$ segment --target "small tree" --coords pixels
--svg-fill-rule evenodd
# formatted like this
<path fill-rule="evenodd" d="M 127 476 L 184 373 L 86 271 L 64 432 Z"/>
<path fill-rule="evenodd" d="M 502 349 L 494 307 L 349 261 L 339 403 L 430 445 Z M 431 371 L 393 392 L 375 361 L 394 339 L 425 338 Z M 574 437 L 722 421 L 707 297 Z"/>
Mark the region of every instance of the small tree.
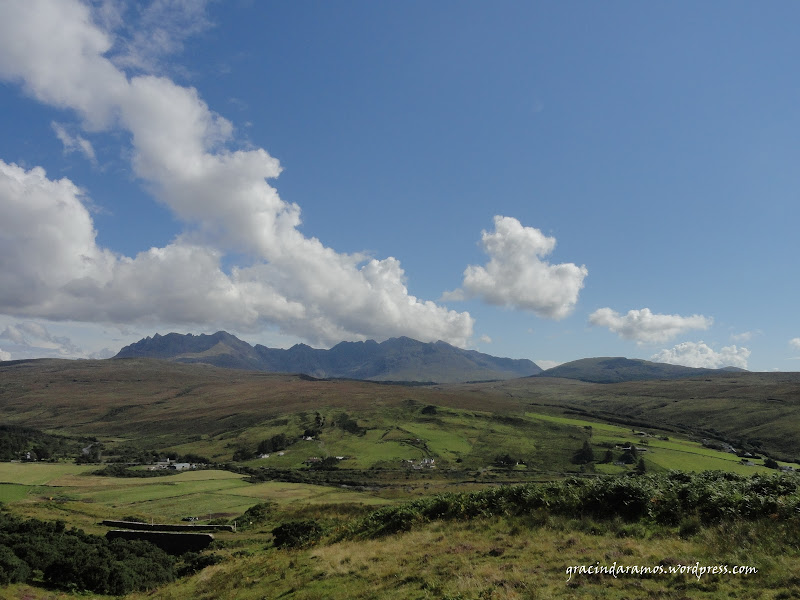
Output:
<path fill-rule="evenodd" d="M 620 457 L 620 461 L 626 464 L 635 464 L 638 460 L 638 456 L 636 448 L 633 444 L 628 444 L 626 449 Z"/>
<path fill-rule="evenodd" d="M 588 441 L 584 441 L 583 446 L 573 455 L 572 462 L 575 464 L 586 464 L 590 463 L 594 461 L 594 453 L 592 448 Z"/>

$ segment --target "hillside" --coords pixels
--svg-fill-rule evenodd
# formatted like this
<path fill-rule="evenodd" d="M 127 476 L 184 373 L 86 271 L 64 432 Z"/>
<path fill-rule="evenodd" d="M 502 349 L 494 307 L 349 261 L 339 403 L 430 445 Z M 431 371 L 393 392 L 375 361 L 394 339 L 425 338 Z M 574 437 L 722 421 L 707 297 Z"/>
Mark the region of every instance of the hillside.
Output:
<path fill-rule="evenodd" d="M 203 523 L 238 523 L 237 532 L 219 532 L 211 559 L 171 583 L 126 598 L 314 598 L 520 598 L 519 590 L 535 590 L 536 597 L 561 598 L 580 590 L 619 600 L 645 590 L 653 597 L 701 597 L 697 576 L 575 578 L 573 587 L 566 581 L 569 565 L 622 563 L 673 566 L 678 563 L 757 565 L 761 579 L 729 577 L 712 580 L 713 598 L 752 597 L 751 588 L 768 586 L 774 597 L 790 598 L 796 570 L 796 479 L 790 474 L 777 479 L 761 460 L 748 467 L 735 455 L 701 446 L 698 437 L 744 435 L 766 452 L 800 453 L 795 433 L 800 425 L 800 374 L 729 373 L 711 377 L 602 384 L 548 377 L 465 384 L 410 386 L 228 369 L 153 359 L 135 358 L 97 361 L 37 360 L 0 363 L 0 423 L 72 436 L 96 436 L 104 460 L 128 463 L 135 450 L 201 455 L 217 463 L 210 468 L 138 478 L 120 475 L 124 465 L 76 465 L 72 461 L 0 462 L 0 499 L 15 515 L 63 521 L 88 533 L 106 535 L 103 519 L 172 523 L 199 516 Z M 278 528 L 295 531 L 299 524 L 321 527 L 311 547 L 281 548 Z M 0 589 L 0 597 L 51 599 L 55 591 L 34 580 Z M 648 473 L 634 476 L 637 466 L 619 464 L 622 445 L 632 442 L 646 449 L 639 455 Z M 584 443 L 594 449 L 592 464 L 575 464 L 572 459 Z M 311 456 L 337 459 L 330 471 L 310 463 Z M 583 477 L 584 472 L 633 475 L 607 480 Z M 509 487 L 496 484 L 547 481 L 544 485 Z M 259 456 L 266 441 L 274 445 L 270 457 Z M 614 594 L 596 594 L 602 582 Z M 723 513 L 736 519 L 716 522 Z M 678 432 L 698 434 L 690 440 Z"/>
<path fill-rule="evenodd" d="M 639 359 L 630 359 L 622 357 L 598 357 L 596 358 L 586 358 L 569 362 L 536 374 L 537 377 L 548 377 L 565 378 L 597 383 L 616 383 L 628 381 L 637 381 L 663 379 L 668 380 L 702 376 L 703 375 L 736 372 L 741 372 L 741 369 L 728 368 L 724 369 L 712 369 L 694 368 L 663 363 L 656 363 Z"/>
<path fill-rule="evenodd" d="M 627 423 L 634 427 L 651 426 L 729 442 L 735 445 L 748 445 L 788 460 L 800 456 L 800 443 L 796 437 L 800 427 L 800 372 L 770 373 L 733 372 L 721 370 L 698 377 L 610 383 L 596 383 L 550 377 L 531 377 L 502 382 L 453 386 L 449 389 L 460 389 L 465 396 L 473 397 L 515 399 L 534 410 L 544 407 L 557 407 L 603 421 Z"/>
<path fill-rule="evenodd" d="M 601 384 L 546 377 L 478 383 L 425 386 L 390 385 L 356 380 L 316 380 L 301 376 L 237 370 L 151 359 L 73 361 L 49 359 L 0 364 L 0 422 L 55 433 L 129 442 L 145 448 L 173 448 L 182 453 L 195 453 L 226 461 L 239 449 L 254 450 L 262 440 L 281 433 L 299 436 L 307 429 L 318 428 L 317 412 L 324 423 L 324 454 L 349 454 L 360 457 L 351 464 L 366 467 L 404 457 L 435 456 L 476 466 L 490 462 L 501 451 L 527 457 L 544 469 L 566 464 L 586 434 L 583 427 L 594 421 L 620 425 L 622 440 L 632 428 L 657 428 L 671 436 L 674 432 L 746 446 L 786 461 L 800 456 L 800 373 L 721 373 L 712 377 Z M 302 442 L 310 456 L 321 451 L 316 442 Z M 558 416 L 558 420 L 544 421 L 533 414 Z M 590 421 L 586 423 L 566 423 L 563 418 Z M 421 412 L 430 405 L 438 412 Z"/>
<path fill-rule="evenodd" d="M 453 382 L 505 379 L 527 376 L 542 372 L 531 360 L 500 358 L 469 350 L 462 350 L 444 342 L 425 343 L 405 337 L 393 338 L 380 343 L 371 340 L 364 342 L 343 342 L 328 350 L 312 348 L 304 344 L 298 344 L 288 349 L 276 349 L 258 345 L 254 347 L 223 331 L 210 335 L 184 335 L 173 333 L 145 338 L 122 349 L 114 358 L 156 358 L 187 363 L 204 363 L 220 367 L 286 373 L 300 373 L 319 378 L 347 378 L 380 381 Z"/>

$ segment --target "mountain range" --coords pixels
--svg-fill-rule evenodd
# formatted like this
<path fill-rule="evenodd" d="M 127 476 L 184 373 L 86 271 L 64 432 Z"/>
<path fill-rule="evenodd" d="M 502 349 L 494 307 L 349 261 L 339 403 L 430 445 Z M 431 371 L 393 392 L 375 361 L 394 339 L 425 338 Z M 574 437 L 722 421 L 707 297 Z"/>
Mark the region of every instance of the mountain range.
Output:
<path fill-rule="evenodd" d="M 224 331 L 209 335 L 197 335 L 172 333 L 147 337 L 120 350 L 115 359 L 141 357 L 163 359 L 177 362 L 209 364 L 220 367 L 270 372 L 297 373 L 317 378 L 342 378 L 379 381 L 452 383 L 510 379 L 524 377 L 555 377 L 597 383 L 616 383 L 633 381 L 681 379 L 742 370 L 731 367 L 720 369 L 695 368 L 621 357 L 605 357 L 587 358 L 569 362 L 544 371 L 531 360 L 501 358 L 471 350 L 463 350 L 442 341 L 427 343 L 404 337 L 392 338 L 380 343 L 372 340 L 361 342 L 342 342 L 328 350 L 316 349 L 304 344 L 298 344 L 288 349 L 269 348 L 258 344 L 253 346 Z"/>
<path fill-rule="evenodd" d="M 304 344 L 298 344 L 288 349 L 278 349 L 257 345 L 253 346 L 224 331 L 210 335 L 197 335 L 172 333 L 148 337 L 121 349 L 114 359 L 140 357 L 157 358 L 186 363 L 205 363 L 221 367 L 273 372 L 299 373 L 318 378 L 345 378 L 380 381 L 427 382 L 445 383 L 518 378 L 538 374 L 543 370 L 530 360 L 522 359 L 499 358 L 471 350 L 464 350 L 441 341 L 426 343 L 406 337 L 392 338 L 380 343 L 372 340 L 361 342 L 342 342 L 328 350 L 316 349 Z"/>

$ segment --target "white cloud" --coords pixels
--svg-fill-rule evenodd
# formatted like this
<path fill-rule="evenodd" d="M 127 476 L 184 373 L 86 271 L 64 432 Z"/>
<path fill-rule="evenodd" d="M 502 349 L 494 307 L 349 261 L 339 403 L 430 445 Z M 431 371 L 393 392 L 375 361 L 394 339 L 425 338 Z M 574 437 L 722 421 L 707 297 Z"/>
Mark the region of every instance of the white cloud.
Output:
<path fill-rule="evenodd" d="M 479 340 L 480 342 L 489 344 L 492 343 L 492 338 L 485 334 L 480 336 Z"/>
<path fill-rule="evenodd" d="M 263 149 L 232 150 L 232 123 L 211 111 L 194 89 L 179 86 L 167 78 L 148 75 L 129 77 L 104 55 L 112 49 L 112 38 L 94 24 L 88 7 L 73 0 L 27 0 L 0 3 L 0 78 L 21 82 L 25 90 L 41 102 L 75 111 L 89 130 L 123 128 L 131 133 L 134 171 L 166 206 L 186 224 L 186 231 L 165 248 L 153 248 L 130 259 L 96 246 L 94 224 L 84 204 L 84 193 L 69 179 L 49 180 L 41 167 L 28 170 L 0 161 L 0 311 L 17 316 L 118 323 L 213 323 L 241 330 L 255 330 L 270 325 L 314 343 L 331 344 L 344 339 L 386 338 L 403 334 L 426 341 L 441 339 L 465 347 L 472 335 L 473 317 L 409 295 L 399 260 L 338 253 L 300 232 L 300 207 L 282 200 L 266 180 L 280 175 L 280 164 Z M 220 260 L 231 251 L 250 255 L 251 266 L 223 272 Z M 118 5 L 106 2 L 106 21 L 118 22 Z"/>
<path fill-rule="evenodd" d="M 112 60 L 117 66 L 147 72 L 164 71 L 167 67 L 162 60 L 165 56 L 181 52 L 186 39 L 213 26 L 206 16 L 205 9 L 208 0 L 153 0 L 148 4 L 136 3 L 130 7 L 116 3 L 102 5 L 94 11 L 95 20 L 105 25 L 106 29 L 115 33 L 117 38 Z"/>
<path fill-rule="evenodd" d="M 631 310 L 624 316 L 607 307 L 596 310 L 589 317 L 590 325 L 603 326 L 625 339 L 635 340 L 639 343 L 658 343 L 667 341 L 684 332 L 695 329 L 706 329 L 712 325 L 713 319 L 700 315 L 694 315 L 686 317 L 678 315 L 654 314 L 647 307 L 640 310 Z"/>
<path fill-rule="evenodd" d="M 11 353 L 4 351 L 0 348 L 0 361 L 8 361 L 12 359 L 12 357 Z"/>
<path fill-rule="evenodd" d="M 42 168 L 35 168 L 28 171 L 0 160 L 0 310 L 8 314 L 27 314 L 31 316 L 50 316 L 51 306 L 59 300 L 53 296 L 71 282 L 93 280 L 103 283 L 108 281 L 116 259 L 112 254 L 97 247 L 92 219 L 82 200 L 83 192 L 67 179 L 49 180 Z"/>
<path fill-rule="evenodd" d="M 552 252 L 556 243 L 555 238 L 546 236 L 536 228 L 523 226 L 517 219 L 510 217 L 494 216 L 494 232 L 482 231 L 482 247 L 491 259 L 485 266 L 470 265 L 464 272 L 462 288 L 446 293 L 442 299 L 455 301 L 477 296 L 489 304 L 512 307 L 530 311 L 542 317 L 557 319 L 564 318 L 573 311 L 588 271 L 585 266 L 579 267 L 572 263 L 565 263 L 553 265 L 542 259 Z"/>
<path fill-rule="evenodd" d="M 702 341 L 698 342 L 683 342 L 670 349 L 665 349 L 651 356 L 651 361 L 701 368 L 719 368 L 731 366 L 746 369 L 748 359 L 751 353 L 750 349 L 739 347 L 735 345 L 724 347 L 718 352 L 707 345 Z"/>
<path fill-rule="evenodd" d="M 119 352 L 105 347 L 98 351 L 89 353 L 88 358 L 93 359 L 106 359 L 111 358 Z"/>
<path fill-rule="evenodd" d="M 15 353 L 28 357 L 35 356 L 80 357 L 84 356 L 82 349 L 73 343 L 69 337 L 53 335 L 43 324 L 31 321 L 26 321 L 6 326 L 0 334 L 0 338 L 11 342 Z"/>
<path fill-rule="evenodd" d="M 800 337 L 795 337 L 797 338 L 792 338 L 789 342 L 790 346 L 791 346 L 796 349 L 800 350 Z"/>
<path fill-rule="evenodd" d="M 372 260 L 360 265 L 358 257 L 337 254 L 317 241 L 295 236 L 296 246 L 272 262 L 233 270 L 229 276 L 220 269 L 221 251 L 180 238 L 164 248 L 153 248 L 130 259 L 97 247 L 91 217 L 81 201 L 81 191 L 66 179 L 51 182 L 40 167 L 29 171 L 0 162 L 0 312 L 49 319 L 121 323 L 217 323 L 224 327 L 250 331 L 272 324 L 312 342 L 326 344 L 346 339 L 408 335 L 430 341 L 443 339 L 464 347 L 471 335 L 472 320 L 467 313 L 458 313 L 408 295 L 403 271 L 396 259 Z"/>
<path fill-rule="evenodd" d="M 96 165 L 97 161 L 93 146 L 88 140 L 79 135 L 71 135 L 62 124 L 52 121 L 51 125 L 58 138 L 62 143 L 66 153 L 77 151 L 81 152 L 92 164 Z"/>
<path fill-rule="evenodd" d="M 738 342 L 745 342 L 751 340 L 755 333 L 751 331 L 747 331 L 739 334 L 731 334 L 731 340 Z"/>

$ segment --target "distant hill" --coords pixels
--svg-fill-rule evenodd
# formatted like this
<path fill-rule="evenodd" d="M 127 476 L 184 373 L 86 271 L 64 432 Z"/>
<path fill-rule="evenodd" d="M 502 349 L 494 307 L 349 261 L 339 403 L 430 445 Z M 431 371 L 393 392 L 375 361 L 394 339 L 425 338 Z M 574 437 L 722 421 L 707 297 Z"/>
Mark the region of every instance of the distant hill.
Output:
<path fill-rule="evenodd" d="M 271 372 L 300 373 L 319 378 L 347 378 L 378 381 L 411 381 L 444 383 L 516 378 L 534 375 L 542 371 L 534 362 L 524 359 L 500 358 L 470 350 L 463 350 L 441 341 L 425 343 L 405 337 L 393 338 L 380 343 L 372 340 L 364 342 L 342 342 L 329 350 L 315 349 L 302 343 L 285 350 L 251 345 L 224 331 L 210 335 L 199 335 L 170 333 L 146 338 L 123 348 L 114 358 L 132 358 L 137 357 L 156 358 L 187 363 L 203 363 L 223 367 Z"/>
<path fill-rule="evenodd" d="M 694 368 L 663 363 L 657 363 L 639 359 L 630 359 L 622 357 L 598 357 L 581 359 L 563 364 L 534 375 L 538 377 L 558 377 L 596 383 L 617 383 L 631 381 L 639 381 L 661 379 L 679 379 L 700 376 L 712 373 L 716 374 L 743 371 L 745 370 L 733 367 L 721 369 L 714 369 Z"/>

